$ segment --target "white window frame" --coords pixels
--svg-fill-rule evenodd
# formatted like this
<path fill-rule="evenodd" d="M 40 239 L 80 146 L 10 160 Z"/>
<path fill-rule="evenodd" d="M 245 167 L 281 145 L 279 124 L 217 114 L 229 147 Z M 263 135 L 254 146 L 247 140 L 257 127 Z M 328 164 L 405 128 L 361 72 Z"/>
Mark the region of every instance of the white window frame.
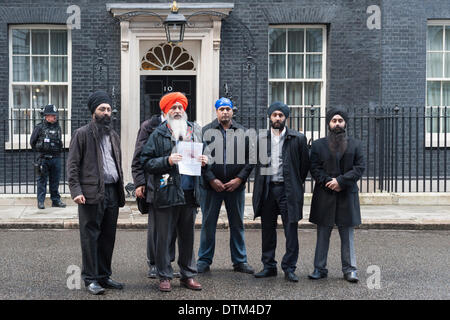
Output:
<path fill-rule="evenodd" d="M 446 27 L 450 27 L 450 20 L 427 20 L 427 30 L 429 26 L 443 26 L 443 46 L 442 51 L 430 50 L 426 49 L 426 56 L 430 53 L 442 53 L 443 57 L 442 74 L 443 77 L 438 78 L 434 78 L 426 76 L 425 99 L 425 116 L 427 115 L 427 111 L 431 109 L 431 106 L 428 106 L 427 98 L 428 96 L 428 81 L 437 81 L 441 83 L 440 102 L 439 106 L 432 106 L 433 111 L 438 107 L 439 107 L 440 118 L 442 122 L 439 129 L 444 130 L 444 111 L 442 86 L 442 82 L 446 81 L 450 83 L 450 77 L 445 77 L 445 55 L 446 53 L 450 54 L 450 51 L 445 49 L 445 40 L 446 36 L 450 38 L 450 34 L 446 35 Z M 430 119 L 425 119 L 424 127 L 425 133 L 425 147 L 429 148 L 436 147 L 450 147 L 450 132 L 450 128 L 446 128 L 449 132 L 437 132 L 439 133 L 428 132 L 427 124 Z M 450 106 L 448 106 L 447 110 L 450 110 Z M 435 129 L 433 125 L 433 130 Z"/>
<path fill-rule="evenodd" d="M 268 98 L 270 95 L 270 82 L 284 82 L 284 100 L 283 102 L 287 104 L 287 88 L 286 83 L 298 82 L 305 83 L 317 82 L 322 84 L 320 95 L 320 105 L 314 105 L 314 107 L 319 109 L 320 115 L 320 133 L 317 127 L 312 133 L 309 129 L 307 132 L 303 132 L 308 140 L 312 138 L 316 139 L 325 135 L 326 129 L 324 116 L 326 112 L 325 108 L 326 98 L 326 93 L 327 81 L 326 77 L 327 65 L 327 25 L 296 24 L 296 25 L 288 24 L 290 25 L 269 25 L 269 28 L 267 36 L 268 42 L 267 46 L 268 50 L 268 68 L 267 72 L 268 76 Z M 289 54 L 288 49 L 288 41 L 286 35 L 286 51 L 283 53 L 273 53 L 276 54 L 284 54 L 286 57 L 286 78 L 270 78 L 270 42 L 269 35 L 270 29 L 297 29 L 299 28 L 305 29 L 305 36 L 306 34 L 306 29 L 322 29 L 322 64 L 321 77 L 320 79 L 316 78 L 311 79 L 305 78 L 300 79 L 296 78 L 288 78 L 288 58 Z M 304 37 L 304 50 L 302 54 L 305 56 L 303 60 L 303 70 L 306 70 L 306 55 L 309 55 L 306 51 L 306 37 Z M 305 109 L 311 107 L 304 105 L 289 105 L 290 108 L 300 108 Z M 304 102 L 305 96 L 304 84 L 302 87 L 302 99 Z M 317 55 L 317 53 L 308 53 L 313 54 Z M 304 110 L 302 114 L 306 114 Z"/>
<path fill-rule="evenodd" d="M 66 25 L 29 24 L 27 25 L 10 25 L 8 30 L 9 36 L 9 95 L 8 120 L 13 118 L 12 110 L 14 109 L 13 89 L 13 85 L 40 86 L 38 85 L 50 86 L 54 85 L 67 86 L 67 117 L 66 128 L 67 134 L 63 134 L 63 147 L 68 149 L 71 137 L 71 121 L 72 99 L 72 48 L 71 29 Z M 31 76 L 31 63 L 30 66 L 30 79 L 26 82 L 13 82 L 13 31 L 18 29 L 23 29 L 36 30 L 40 29 L 61 30 L 67 30 L 67 61 L 68 66 L 67 71 L 68 73 L 67 82 L 33 82 Z M 29 142 L 33 128 L 32 126 L 30 134 L 13 134 L 13 121 L 11 120 L 8 124 L 8 141 L 5 142 L 5 150 L 27 149 L 31 149 Z M 30 111 L 32 111 L 32 101 L 30 98 Z M 30 44 L 30 55 L 32 55 L 32 49 Z M 51 105 L 51 95 L 49 94 L 50 103 Z M 53 56 L 49 51 L 49 56 Z M 51 63 L 49 59 L 49 68 Z M 40 121 L 35 122 L 39 123 Z"/>

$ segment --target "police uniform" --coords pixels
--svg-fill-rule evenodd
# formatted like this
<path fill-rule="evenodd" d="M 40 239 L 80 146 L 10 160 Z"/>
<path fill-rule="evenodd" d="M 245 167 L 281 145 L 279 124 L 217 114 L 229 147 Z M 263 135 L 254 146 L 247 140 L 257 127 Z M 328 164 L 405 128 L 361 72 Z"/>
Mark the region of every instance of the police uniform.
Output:
<path fill-rule="evenodd" d="M 47 179 L 49 179 L 49 188 L 53 207 L 65 207 L 66 205 L 61 201 L 59 192 L 58 191 L 61 169 L 61 159 L 60 155 L 62 150 L 61 132 L 61 128 L 57 120 L 54 124 L 45 120 L 35 127 L 30 139 L 30 144 L 35 152 L 38 152 L 36 163 L 39 169 L 39 175 L 37 181 L 37 189 L 38 209 L 45 209 L 44 204 L 46 193 Z M 44 109 L 44 116 L 49 115 L 57 115 L 57 108 L 53 105 L 47 105 Z"/>

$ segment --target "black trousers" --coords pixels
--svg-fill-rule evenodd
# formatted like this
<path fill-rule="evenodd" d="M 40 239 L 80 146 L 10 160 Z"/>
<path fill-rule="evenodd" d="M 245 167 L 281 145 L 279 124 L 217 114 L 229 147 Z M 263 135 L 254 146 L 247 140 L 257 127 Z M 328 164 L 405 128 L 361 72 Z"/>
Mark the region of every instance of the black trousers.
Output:
<path fill-rule="evenodd" d="M 114 247 L 119 210 L 118 203 L 118 190 L 116 184 L 106 184 L 104 202 L 99 204 L 84 204 L 78 205 L 80 235 L 82 255 L 82 278 L 87 286 L 92 282 L 108 278 L 112 275 L 111 266 L 112 258 Z"/>
<path fill-rule="evenodd" d="M 60 195 L 58 190 L 61 170 L 61 159 L 59 156 L 55 156 L 52 158 L 44 158 L 42 161 L 43 171 L 37 179 L 37 196 L 38 202 L 45 202 L 46 192 L 47 180 L 49 180 L 49 189 L 52 202 L 56 202 L 60 200 Z"/>
<path fill-rule="evenodd" d="M 277 243 L 277 235 L 276 231 L 278 215 L 281 215 L 283 224 L 286 241 L 286 251 L 283 257 L 281 265 L 283 271 L 288 272 L 295 272 L 299 252 L 298 233 L 298 222 L 293 223 L 289 222 L 287 206 L 287 202 L 284 184 L 276 184 L 270 183 L 269 195 L 263 205 L 263 209 L 261 217 L 262 231 L 262 258 L 261 260 L 264 266 L 264 269 L 276 269 L 277 262 L 275 259 L 275 254 Z"/>

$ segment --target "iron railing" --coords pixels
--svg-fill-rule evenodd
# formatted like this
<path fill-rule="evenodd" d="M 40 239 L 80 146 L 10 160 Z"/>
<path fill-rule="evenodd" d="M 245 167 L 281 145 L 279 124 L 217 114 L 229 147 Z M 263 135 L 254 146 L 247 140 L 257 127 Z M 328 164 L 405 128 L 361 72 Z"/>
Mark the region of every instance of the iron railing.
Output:
<path fill-rule="evenodd" d="M 363 177 L 358 183 L 361 192 L 447 192 L 450 184 L 448 173 L 450 169 L 449 155 L 450 143 L 450 107 L 413 108 L 396 106 L 387 108 L 365 108 L 355 109 L 349 114 L 348 135 L 361 140 L 366 163 L 366 170 Z M 35 121 L 28 118 L 18 118 L 14 119 L 0 119 L 0 194 L 36 194 L 36 176 L 33 165 L 36 155 L 29 146 L 29 142 L 33 126 L 40 121 Z M 291 115 L 287 121 L 288 127 L 298 130 L 306 135 L 309 143 L 326 135 L 325 112 L 319 108 L 291 108 Z M 71 132 L 87 123 L 90 119 L 76 120 L 60 118 L 59 122 L 62 128 L 64 150 L 61 155 L 63 165 L 61 175 L 60 192 L 64 194 L 69 193 L 65 168 Z M 236 120 L 242 123 L 262 123 L 262 121 L 251 121 L 255 116 L 241 114 Z M 305 191 L 310 193 L 313 188 L 313 180 L 308 176 Z M 250 193 L 253 188 L 253 179 L 251 175 L 247 187 Z M 118 122 L 113 125 L 118 128 Z"/>
<path fill-rule="evenodd" d="M 359 182 L 360 192 L 447 192 L 449 182 L 448 170 L 450 170 L 450 164 L 447 160 L 450 146 L 450 107 L 400 107 L 396 106 L 387 108 L 362 108 L 353 110 L 349 115 L 348 131 L 349 135 L 362 141 L 363 152 L 366 163 L 366 169 L 363 177 Z M 308 108 L 300 115 L 295 115 L 288 120 L 289 127 L 298 129 L 305 134 L 310 142 L 322 137 L 326 136 L 325 115 L 319 108 Z M 306 188 L 307 192 L 311 192 L 314 183 L 309 178 L 309 187 Z"/>
<path fill-rule="evenodd" d="M 0 194 L 32 194 L 37 192 L 37 176 L 33 164 L 38 157 L 38 153 L 33 151 L 29 143 L 34 127 L 42 121 L 42 119 L 30 119 L 31 112 L 25 110 L 18 117 L 11 119 L 0 119 Z M 74 130 L 83 126 L 91 121 L 89 118 L 76 120 L 59 117 L 58 122 L 61 127 L 63 148 L 61 155 L 62 164 L 59 190 L 61 194 L 66 194 L 70 193 L 67 182 L 66 167 L 67 156 L 69 147 L 71 134 Z M 117 119 L 117 111 L 114 111 L 112 118 L 112 127 L 119 133 L 119 122 Z M 37 110 L 33 113 L 37 114 L 41 111 Z"/>

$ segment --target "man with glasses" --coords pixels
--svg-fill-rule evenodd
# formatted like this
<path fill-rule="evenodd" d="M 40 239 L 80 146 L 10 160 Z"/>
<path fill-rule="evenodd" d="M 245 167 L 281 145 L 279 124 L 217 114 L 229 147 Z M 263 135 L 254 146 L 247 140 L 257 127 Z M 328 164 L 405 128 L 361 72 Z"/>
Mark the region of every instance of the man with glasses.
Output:
<path fill-rule="evenodd" d="M 72 198 L 78 205 L 80 235 L 82 254 L 82 277 L 89 293 L 96 295 L 104 293 L 104 288 L 123 289 L 123 284 L 111 279 L 111 264 L 114 246 L 119 208 L 125 206 L 125 197 L 124 193 L 120 143 L 120 139 L 117 133 L 110 127 L 111 121 L 111 98 L 106 92 L 98 91 L 89 96 L 88 106 L 92 114 L 92 122 L 76 130 L 71 138 L 67 163 L 67 170 L 69 186 Z"/>

